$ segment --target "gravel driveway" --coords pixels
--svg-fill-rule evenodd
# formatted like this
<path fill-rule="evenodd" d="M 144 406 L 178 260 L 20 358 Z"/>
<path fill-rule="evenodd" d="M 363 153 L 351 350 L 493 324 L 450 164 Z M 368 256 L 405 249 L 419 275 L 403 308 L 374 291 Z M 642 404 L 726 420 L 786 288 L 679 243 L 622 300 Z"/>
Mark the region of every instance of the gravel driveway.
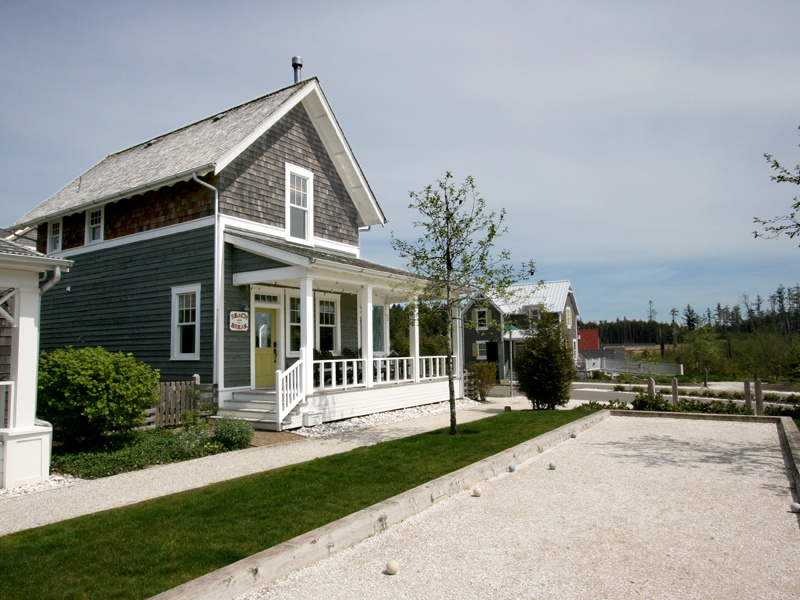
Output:
<path fill-rule="evenodd" d="M 613 417 L 506 473 L 483 483 L 480 498 L 464 491 L 372 538 L 240 599 L 399 598 L 623 598 L 800 598 L 800 521 L 789 509 L 793 498 L 775 424 L 646 418 Z M 388 559 L 396 560 L 400 570 L 393 576 L 383 572 Z"/>

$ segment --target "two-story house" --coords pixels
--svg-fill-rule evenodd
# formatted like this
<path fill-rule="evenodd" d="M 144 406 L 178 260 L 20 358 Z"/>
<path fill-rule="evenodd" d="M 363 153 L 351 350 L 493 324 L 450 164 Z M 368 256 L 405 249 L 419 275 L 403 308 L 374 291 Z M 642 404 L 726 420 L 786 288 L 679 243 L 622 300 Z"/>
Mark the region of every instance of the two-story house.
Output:
<path fill-rule="evenodd" d="M 505 299 L 479 299 L 467 305 L 461 314 L 464 322 L 463 333 L 465 364 L 480 361 L 496 362 L 498 366 L 498 379 L 502 380 L 509 376 L 516 351 L 524 342 L 526 331 L 543 312 L 552 313 L 563 325 L 575 360 L 578 361 L 578 307 L 570 281 L 564 280 L 510 286 Z"/>
<path fill-rule="evenodd" d="M 417 342 L 406 357 L 389 357 L 389 303 L 409 301 L 414 274 L 361 259 L 358 237 L 372 226 L 384 225 L 386 219 L 317 81 L 313 77 L 107 157 L 13 224 L 14 232 L 37 231 L 39 252 L 71 259 L 75 266 L 44 299 L 41 332 L 42 349 L 87 345 L 128 352 L 161 371 L 162 381 L 189 380 L 195 374 L 215 384 L 222 413 L 250 419 L 256 427 L 278 429 L 302 425 L 304 412 L 324 421 L 446 400 L 448 396 L 444 357 L 420 357 Z M 419 340 L 415 326 L 410 339 Z"/>

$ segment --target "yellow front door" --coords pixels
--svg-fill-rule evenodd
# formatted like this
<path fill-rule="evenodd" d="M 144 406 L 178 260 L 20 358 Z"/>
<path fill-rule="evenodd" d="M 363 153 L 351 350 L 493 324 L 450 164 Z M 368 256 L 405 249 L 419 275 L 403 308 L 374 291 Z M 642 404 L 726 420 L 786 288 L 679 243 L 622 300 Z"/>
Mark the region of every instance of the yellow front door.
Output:
<path fill-rule="evenodd" d="M 276 331 L 277 309 L 256 308 L 254 333 L 255 337 L 255 387 L 270 387 L 275 385 L 276 363 L 276 350 L 277 346 Z"/>

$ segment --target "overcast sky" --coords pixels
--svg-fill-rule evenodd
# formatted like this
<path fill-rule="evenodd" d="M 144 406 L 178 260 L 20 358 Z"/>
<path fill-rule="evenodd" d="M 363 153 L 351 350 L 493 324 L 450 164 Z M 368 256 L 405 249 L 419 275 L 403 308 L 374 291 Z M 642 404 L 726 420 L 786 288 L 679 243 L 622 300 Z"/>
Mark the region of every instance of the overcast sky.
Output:
<path fill-rule="evenodd" d="M 303 77 L 317 76 L 389 223 L 362 236 L 362 258 L 403 267 L 390 248 L 391 236 L 415 239 L 408 195 L 452 171 L 459 182 L 470 174 L 492 210 L 508 210 L 508 232 L 500 241 L 516 261 L 535 259 L 539 278 L 572 280 L 582 319 L 646 318 L 650 299 L 661 320 L 690 303 L 699 313 L 719 302 L 733 306 L 742 294 L 769 296 L 779 286 L 800 283 L 798 240 L 755 240 L 752 218 L 786 214 L 800 187 L 771 182 L 763 154 L 768 151 L 790 167 L 800 163 L 800 4 L 797 0 L 751 1 L 467 1 L 207 2 L 141 2 L 4 0 L 0 22 L 0 159 L 6 167 L 0 182 L 0 226 L 8 226 L 107 155 L 292 84 L 291 56 L 304 57 Z"/>

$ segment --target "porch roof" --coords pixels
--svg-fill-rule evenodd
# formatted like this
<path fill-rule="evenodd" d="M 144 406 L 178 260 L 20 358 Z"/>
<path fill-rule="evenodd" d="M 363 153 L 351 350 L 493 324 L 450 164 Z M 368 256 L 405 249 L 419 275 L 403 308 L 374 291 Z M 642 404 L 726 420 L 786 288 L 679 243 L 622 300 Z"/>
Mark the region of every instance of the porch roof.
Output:
<path fill-rule="evenodd" d="M 284 283 L 298 282 L 300 277 L 307 275 L 317 280 L 324 281 L 330 286 L 343 290 L 354 290 L 363 285 L 371 284 L 387 291 L 399 301 L 405 301 L 424 280 L 420 277 L 408 271 L 364 260 L 349 254 L 326 250 L 322 250 L 278 239 L 270 235 L 227 226 L 225 237 L 226 242 L 246 251 L 274 259 L 296 269 L 267 269 L 252 273 L 252 277 L 263 275 L 265 282 L 272 281 Z M 271 277 L 271 271 L 275 271 L 275 278 Z M 245 273 L 238 276 L 245 277 Z"/>
<path fill-rule="evenodd" d="M 72 265 L 72 261 L 58 258 L 48 257 L 19 243 L 10 240 L 0 239 L 0 267 L 12 268 L 43 272 L 48 270 L 52 270 L 56 266 L 67 269 Z"/>

